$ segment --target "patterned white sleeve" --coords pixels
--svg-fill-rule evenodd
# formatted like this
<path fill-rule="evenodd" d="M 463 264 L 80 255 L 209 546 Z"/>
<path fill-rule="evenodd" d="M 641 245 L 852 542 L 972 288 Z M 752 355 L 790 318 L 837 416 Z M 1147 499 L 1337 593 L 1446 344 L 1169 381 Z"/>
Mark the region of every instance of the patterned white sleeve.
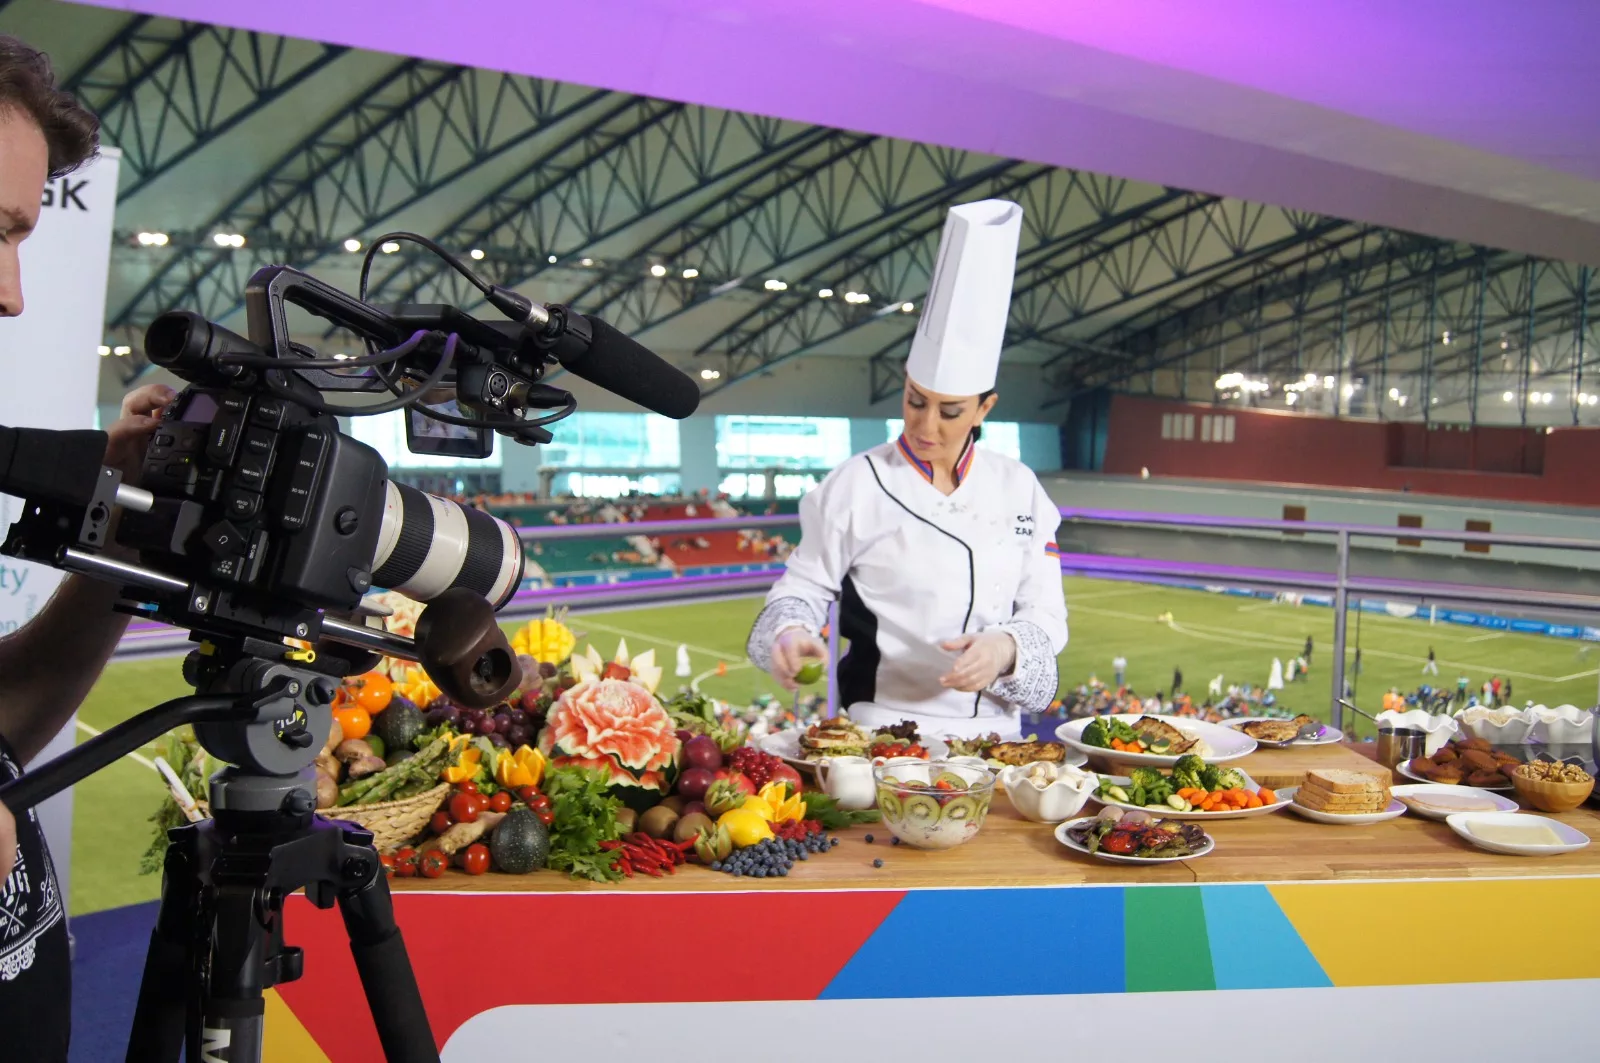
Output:
<path fill-rule="evenodd" d="M 1059 688 L 1058 658 L 1045 631 L 1034 623 L 1024 620 L 1015 620 L 995 627 L 1011 635 L 1017 645 L 1016 662 L 1010 674 L 999 678 L 988 689 L 989 693 L 1023 710 L 1040 711 L 1049 707 Z"/>
<path fill-rule="evenodd" d="M 801 627 L 813 635 L 820 635 L 823 624 L 806 601 L 797 597 L 784 597 L 770 600 L 758 616 L 747 640 L 747 655 L 755 666 L 765 671 L 770 671 L 772 649 L 778 635 L 783 631 L 792 627 Z"/>

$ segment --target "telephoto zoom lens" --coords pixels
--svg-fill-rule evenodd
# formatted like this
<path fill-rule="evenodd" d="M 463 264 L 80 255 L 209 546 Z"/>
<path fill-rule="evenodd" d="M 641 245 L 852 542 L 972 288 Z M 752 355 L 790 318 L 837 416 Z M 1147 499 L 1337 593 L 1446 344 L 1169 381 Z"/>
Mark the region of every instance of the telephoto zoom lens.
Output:
<path fill-rule="evenodd" d="M 452 587 L 463 587 L 481 595 L 499 610 L 520 587 L 525 561 L 522 543 L 511 525 L 486 513 L 391 481 L 387 485 L 387 496 L 372 577 L 373 586 L 398 591 L 418 601 L 428 601 Z"/>

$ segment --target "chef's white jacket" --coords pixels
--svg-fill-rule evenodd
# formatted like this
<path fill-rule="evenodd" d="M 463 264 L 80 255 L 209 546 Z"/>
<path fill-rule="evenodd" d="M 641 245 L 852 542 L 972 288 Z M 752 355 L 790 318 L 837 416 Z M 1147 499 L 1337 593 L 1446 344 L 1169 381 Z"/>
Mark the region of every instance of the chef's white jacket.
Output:
<path fill-rule="evenodd" d="M 1016 461 L 970 443 L 956 467 L 958 487 L 948 497 L 933 486 L 932 469 L 898 440 L 859 454 L 839 466 L 800 503 L 801 538 L 751 632 L 747 651 L 755 664 L 769 669 L 772 644 L 781 630 L 797 626 L 819 635 L 832 601 L 840 602 L 840 633 L 851 645 L 837 669 L 839 702 L 864 726 L 888 725 L 911 716 L 927 735 L 969 737 L 996 731 L 1009 738 L 1019 731 L 1018 710 L 1041 710 L 1052 702 L 1058 687 L 1057 658 L 1069 636 L 1056 536 L 1060 514 L 1030 469 Z M 956 658 L 937 644 L 958 635 L 993 630 L 1011 634 L 1019 652 L 1012 672 L 978 694 L 945 689 L 939 682 Z"/>

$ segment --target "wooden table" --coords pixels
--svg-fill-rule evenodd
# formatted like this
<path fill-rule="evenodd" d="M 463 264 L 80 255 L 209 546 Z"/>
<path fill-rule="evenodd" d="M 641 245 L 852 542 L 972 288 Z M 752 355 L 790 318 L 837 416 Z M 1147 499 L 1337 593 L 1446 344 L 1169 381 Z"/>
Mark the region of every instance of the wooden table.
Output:
<path fill-rule="evenodd" d="M 835 890 L 1275 882 L 1397 879 L 1503 878 L 1600 875 L 1600 813 L 1592 804 L 1556 817 L 1598 840 L 1595 846 L 1547 859 L 1498 855 L 1467 844 L 1444 823 L 1410 814 L 1371 826 L 1332 826 L 1306 821 L 1287 809 L 1267 815 L 1205 824 L 1218 845 L 1207 857 L 1180 863 L 1142 866 L 1110 862 L 1069 851 L 1054 839 L 1052 827 L 1023 820 L 999 794 L 978 836 L 956 849 L 934 853 L 890 844 L 890 832 L 881 826 L 841 830 L 839 847 L 798 864 L 784 879 L 741 879 L 689 864 L 666 878 L 636 877 L 614 886 L 575 881 L 550 871 L 515 877 L 491 873 L 476 877 L 454 872 L 437 879 L 394 879 L 394 891 L 572 892 L 576 891 L 697 892 L 818 889 Z M 884 859 L 883 868 L 871 867 L 874 858 Z M 1099 807 L 1091 802 L 1084 812 L 1091 814 Z"/>

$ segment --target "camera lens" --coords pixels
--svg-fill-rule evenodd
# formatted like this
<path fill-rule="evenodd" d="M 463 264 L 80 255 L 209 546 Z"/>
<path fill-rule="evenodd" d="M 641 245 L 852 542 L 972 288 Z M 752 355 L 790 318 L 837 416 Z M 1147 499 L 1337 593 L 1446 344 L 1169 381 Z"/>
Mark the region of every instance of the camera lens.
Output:
<path fill-rule="evenodd" d="M 372 578 L 374 586 L 398 591 L 418 601 L 428 601 L 452 587 L 463 587 L 483 597 L 499 610 L 521 586 L 525 560 L 522 543 L 510 524 L 481 511 L 389 481 Z"/>

